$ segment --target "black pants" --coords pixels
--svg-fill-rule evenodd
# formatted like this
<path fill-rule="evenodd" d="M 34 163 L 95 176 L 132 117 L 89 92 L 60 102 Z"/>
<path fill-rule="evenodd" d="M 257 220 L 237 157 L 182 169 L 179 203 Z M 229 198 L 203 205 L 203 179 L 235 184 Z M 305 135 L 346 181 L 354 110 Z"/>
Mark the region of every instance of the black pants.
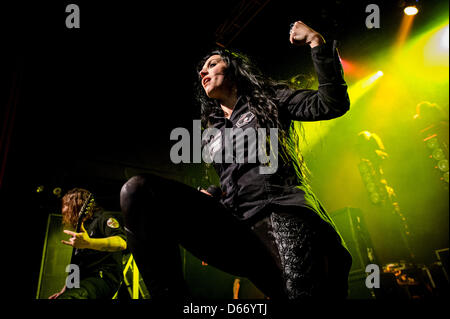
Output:
<path fill-rule="evenodd" d="M 80 288 L 67 288 L 65 292 L 58 297 L 58 299 L 112 299 L 119 287 L 108 280 L 96 276 L 92 276 L 80 280 Z"/>
<path fill-rule="evenodd" d="M 123 186 L 120 197 L 127 233 L 128 244 L 152 298 L 164 297 L 181 298 L 187 295 L 187 288 L 184 282 L 178 245 L 180 244 L 198 258 L 228 273 L 250 279 L 255 286 L 271 299 L 298 299 L 311 296 L 327 296 L 345 299 L 347 292 L 347 280 L 349 265 L 341 262 L 336 252 L 340 249 L 336 240 L 327 241 L 325 236 L 320 233 L 314 223 L 295 214 L 285 211 L 274 211 L 262 219 L 251 224 L 244 223 L 235 218 L 226 208 L 215 199 L 183 184 L 152 175 L 134 176 Z"/>

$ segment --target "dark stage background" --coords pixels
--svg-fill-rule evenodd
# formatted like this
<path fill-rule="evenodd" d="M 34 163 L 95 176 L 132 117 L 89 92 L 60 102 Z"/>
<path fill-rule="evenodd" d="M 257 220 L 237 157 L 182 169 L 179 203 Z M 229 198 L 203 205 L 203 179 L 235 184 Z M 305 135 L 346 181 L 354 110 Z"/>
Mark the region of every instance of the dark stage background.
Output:
<path fill-rule="evenodd" d="M 2 87 L 2 129 L 10 133 L 2 146 L 2 165 L 4 169 L 1 182 L 3 223 L 12 233 L 8 235 L 7 254 L 27 261 L 18 270 L 28 281 L 25 295 L 35 296 L 47 215 L 59 212 L 59 201 L 51 192 L 57 186 L 64 191 L 76 186 L 92 189 L 107 210 L 120 211 L 118 197 L 122 184 L 137 172 L 147 171 L 182 181 L 196 187 L 205 186 L 204 171 L 201 165 L 175 165 L 170 162 L 169 151 L 174 142 L 169 139 L 170 131 L 178 126 L 192 130 L 192 119 L 199 119 L 199 109 L 194 100 L 194 83 L 197 78 L 195 67 L 200 58 L 219 41 L 250 55 L 265 73 L 276 79 L 287 79 L 297 74 L 313 72 L 308 48 L 293 48 L 288 41 L 289 24 L 299 19 L 319 32 L 328 40 L 339 39 L 341 55 L 350 59 L 368 57 L 381 47 L 391 44 L 398 31 L 399 20 L 403 13 L 399 10 L 397 1 L 376 1 L 381 11 L 381 28 L 368 30 L 365 25 L 367 1 L 260 1 L 261 10 L 253 17 L 243 15 L 239 28 L 220 33 L 242 9 L 240 1 L 186 1 L 182 2 L 106 1 L 77 1 L 81 11 L 81 29 L 66 29 L 65 24 L 67 1 L 39 1 L 2 4 L 2 30 L 3 72 L 7 84 Z M 419 246 L 419 254 L 424 262 L 431 262 L 433 250 L 448 247 L 448 216 L 432 220 L 420 234 L 418 242 L 429 241 L 429 246 Z M 421 13 L 414 23 L 419 27 L 430 23 L 437 14 L 449 8 L 440 1 L 423 1 Z M 330 212 L 354 203 L 344 203 L 338 198 L 335 203 L 323 184 L 325 179 L 314 181 L 315 188 Z M 321 165 L 313 162 L 310 167 L 320 176 Z M 448 198 L 436 214 L 441 216 L 448 205 Z M 39 185 L 45 186 L 42 192 L 35 192 Z M 379 250 L 388 249 L 382 241 Z M 417 206 L 413 201 L 404 205 Z"/>

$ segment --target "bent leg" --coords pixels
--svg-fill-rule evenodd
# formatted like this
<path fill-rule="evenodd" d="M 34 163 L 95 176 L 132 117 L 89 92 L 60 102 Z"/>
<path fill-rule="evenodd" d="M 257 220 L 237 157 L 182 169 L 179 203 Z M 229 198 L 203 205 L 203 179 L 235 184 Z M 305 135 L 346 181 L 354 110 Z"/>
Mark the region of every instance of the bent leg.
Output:
<path fill-rule="evenodd" d="M 80 281 L 80 288 L 67 288 L 64 293 L 59 296 L 58 299 L 111 299 L 115 292 L 112 286 L 107 282 L 101 278 L 95 277 L 88 277 Z"/>
<path fill-rule="evenodd" d="M 226 272 L 251 279 L 266 295 L 276 297 L 282 292 L 279 268 L 267 250 L 249 228 L 241 223 L 215 199 L 183 184 L 153 175 L 143 175 L 131 178 L 123 187 L 121 193 L 121 205 L 130 249 L 147 286 L 153 297 L 162 296 L 182 297 L 185 290 L 178 244 L 183 246 L 198 258 Z"/>

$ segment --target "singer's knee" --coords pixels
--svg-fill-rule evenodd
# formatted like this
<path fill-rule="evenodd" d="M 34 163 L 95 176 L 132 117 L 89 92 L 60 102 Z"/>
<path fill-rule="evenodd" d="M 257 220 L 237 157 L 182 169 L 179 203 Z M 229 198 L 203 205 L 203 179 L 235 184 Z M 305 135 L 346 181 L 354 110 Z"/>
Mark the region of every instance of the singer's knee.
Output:
<path fill-rule="evenodd" d="M 120 194 L 120 199 L 121 203 L 124 202 L 128 201 L 131 197 L 133 197 L 139 193 L 142 189 L 145 184 L 145 180 L 146 180 L 144 176 L 134 176 L 128 180 L 122 187 Z"/>
<path fill-rule="evenodd" d="M 127 217 L 131 217 L 132 214 L 136 214 L 132 211 L 142 211 L 139 208 L 146 206 L 145 203 L 147 201 L 151 201 L 152 197 L 152 184 L 150 176 L 141 175 L 137 175 L 129 179 L 122 187 L 120 194 L 120 203 L 123 214 Z"/>

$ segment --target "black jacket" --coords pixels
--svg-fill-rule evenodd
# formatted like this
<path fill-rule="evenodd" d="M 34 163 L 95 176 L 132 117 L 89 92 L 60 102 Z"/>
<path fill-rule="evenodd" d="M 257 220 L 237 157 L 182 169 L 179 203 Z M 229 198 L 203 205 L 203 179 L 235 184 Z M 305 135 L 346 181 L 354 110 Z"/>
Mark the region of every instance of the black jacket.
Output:
<path fill-rule="evenodd" d="M 93 276 L 104 276 L 111 280 L 117 284 L 121 282 L 123 275 L 123 266 L 122 262 L 123 252 L 121 251 L 114 252 L 100 251 L 88 249 L 78 249 L 78 252 L 76 256 L 75 263 L 79 265 L 81 279 Z M 118 236 L 125 240 L 127 240 L 123 225 L 121 214 L 105 211 L 100 211 L 95 213 L 93 217 L 84 222 L 84 226 L 90 238 L 105 238 L 114 236 Z"/>
<path fill-rule="evenodd" d="M 313 211 L 328 223 L 333 224 L 325 211 L 307 185 L 303 184 L 295 172 L 293 161 L 285 161 L 279 160 L 276 172 L 269 174 L 261 174 L 259 160 L 255 163 L 248 161 L 248 154 L 249 143 L 244 143 L 245 152 L 244 156 L 245 160 L 231 163 L 225 163 L 224 138 L 222 138 L 222 147 L 218 147 L 218 137 L 225 137 L 225 128 L 241 128 L 244 132 L 246 128 L 255 128 L 256 122 L 256 116 L 249 111 L 247 100 L 240 96 L 230 118 L 211 116 L 212 128 L 216 130 L 216 134 L 204 141 L 205 152 L 212 157 L 214 167 L 220 178 L 220 184 L 222 193 L 221 202 L 235 214 L 240 220 L 247 220 L 274 206 L 306 207 L 308 211 Z M 297 121 L 315 121 L 332 119 L 341 116 L 349 110 L 350 101 L 347 92 L 347 86 L 343 78 L 342 68 L 336 47 L 336 41 L 311 48 L 312 59 L 318 78 L 319 85 L 318 90 L 305 89 L 294 91 L 285 88 L 276 90 L 276 95 L 278 99 L 278 109 L 280 121 L 284 127 L 288 128 L 292 120 Z M 235 161 L 237 156 L 232 156 Z"/>

